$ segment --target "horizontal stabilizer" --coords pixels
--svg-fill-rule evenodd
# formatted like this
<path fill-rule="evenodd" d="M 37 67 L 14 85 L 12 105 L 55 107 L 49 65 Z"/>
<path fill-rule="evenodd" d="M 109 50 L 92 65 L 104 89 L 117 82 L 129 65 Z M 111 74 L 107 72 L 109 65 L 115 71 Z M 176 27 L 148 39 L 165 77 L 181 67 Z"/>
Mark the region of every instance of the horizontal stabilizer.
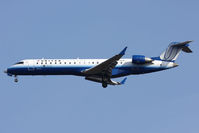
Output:
<path fill-rule="evenodd" d="M 188 47 L 184 47 L 183 46 L 182 51 L 188 53 L 192 53 L 192 50 Z"/>

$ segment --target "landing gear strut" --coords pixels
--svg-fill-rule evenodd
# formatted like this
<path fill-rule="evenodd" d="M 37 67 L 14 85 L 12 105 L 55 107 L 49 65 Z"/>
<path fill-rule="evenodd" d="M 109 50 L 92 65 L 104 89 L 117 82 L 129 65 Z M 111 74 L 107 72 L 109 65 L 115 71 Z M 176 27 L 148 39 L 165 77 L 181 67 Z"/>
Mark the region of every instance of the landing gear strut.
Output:
<path fill-rule="evenodd" d="M 14 82 L 18 82 L 18 80 L 17 75 L 13 76 L 15 77 Z"/>
<path fill-rule="evenodd" d="M 107 87 L 107 80 L 108 80 L 106 76 L 104 74 L 102 77 L 102 87 L 105 88 Z"/>

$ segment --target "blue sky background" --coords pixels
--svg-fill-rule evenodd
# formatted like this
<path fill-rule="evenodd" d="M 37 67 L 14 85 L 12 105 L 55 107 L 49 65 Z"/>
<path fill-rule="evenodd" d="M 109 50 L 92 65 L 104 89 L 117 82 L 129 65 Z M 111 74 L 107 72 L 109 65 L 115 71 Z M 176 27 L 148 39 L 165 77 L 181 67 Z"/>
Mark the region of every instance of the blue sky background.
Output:
<path fill-rule="evenodd" d="M 155 0 L 102 0 L 98 1 L 92 0 L 36 0 L 32 1 L 22 0 L 0 0 L 0 58 L 1 62 L 0 69 L 0 133 L 53 133 L 57 132 L 62 133 L 77 133 L 81 132 L 88 133 L 119 133 L 123 132 L 128 133 L 169 133 L 199 133 L 199 97 L 198 76 L 199 72 L 198 67 L 199 64 L 198 59 L 199 55 L 198 46 L 199 41 L 198 37 L 199 33 L 199 1 L 195 0 L 169 0 L 165 1 Z M 84 80 L 84 77 L 66 76 L 39 76 L 19 77 L 19 83 L 14 83 L 12 78 L 5 75 L 2 71 L 20 59 L 41 58 L 108 58 L 116 54 L 126 46 L 128 46 L 127 52 L 124 58 L 130 58 L 134 54 L 144 54 L 147 56 L 157 56 L 164 51 L 171 41 L 185 41 L 188 40 L 194 40 L 191 47 L 195 53 L 189 54 L 182 53 L 177 61 L 179 67 L 165 71 L 150 74 L 135 76 L 129 76 L 125 85 L 121 86 L 110 86 L 105 89 L 99 84 Z M 114 79 L 118 81 L 122 79 Z"/>

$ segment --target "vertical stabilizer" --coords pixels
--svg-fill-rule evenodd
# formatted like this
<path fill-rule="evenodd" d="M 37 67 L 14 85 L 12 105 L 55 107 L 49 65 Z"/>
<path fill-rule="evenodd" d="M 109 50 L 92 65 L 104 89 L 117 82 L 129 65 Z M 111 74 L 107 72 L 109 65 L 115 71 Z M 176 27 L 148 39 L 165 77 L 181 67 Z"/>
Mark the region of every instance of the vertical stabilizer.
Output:
<path fill-rule="evenodd" d="M 184 52 L 189 53 L 191 53 L 192 52 L 190 48 L 188 47 L 190 42 L 193 42 L 191 41 L 186 41 L 184 42 L 171 42 L 167 49 L 160 55 L 160 59 L 162 60 L 171 61 L 175 61 L 179 55 L 181 50 Z"/>

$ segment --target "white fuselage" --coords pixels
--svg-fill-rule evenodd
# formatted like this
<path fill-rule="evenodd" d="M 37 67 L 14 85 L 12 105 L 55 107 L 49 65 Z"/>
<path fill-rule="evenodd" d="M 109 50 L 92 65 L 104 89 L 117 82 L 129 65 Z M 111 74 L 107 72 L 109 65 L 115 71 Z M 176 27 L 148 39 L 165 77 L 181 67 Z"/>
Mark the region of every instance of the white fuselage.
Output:
<path fill-rule="evenodd" d="M 7 69 L 7 73 L 11 75 L 70 75 L 87 76 L 82 73 L 82 71 L 83 71 L 90 68 L 100 64 L 101 63 L 107 60 L 105 59 L 26 59 L 28 60 L 23 60 L 15 64 L 9 68 Z M 112 77 L 119 77 L 132 74 L 140 74 L 163 70 L 177 66 L 172 62 L 166 62 L 159 60 L 155 60 L 151 63 L 145 64 L 136 64 L 132 63 L 132 59 L 121 59 L 117 61 L 117 65 L 116 66 L 112 71 Z"/>

